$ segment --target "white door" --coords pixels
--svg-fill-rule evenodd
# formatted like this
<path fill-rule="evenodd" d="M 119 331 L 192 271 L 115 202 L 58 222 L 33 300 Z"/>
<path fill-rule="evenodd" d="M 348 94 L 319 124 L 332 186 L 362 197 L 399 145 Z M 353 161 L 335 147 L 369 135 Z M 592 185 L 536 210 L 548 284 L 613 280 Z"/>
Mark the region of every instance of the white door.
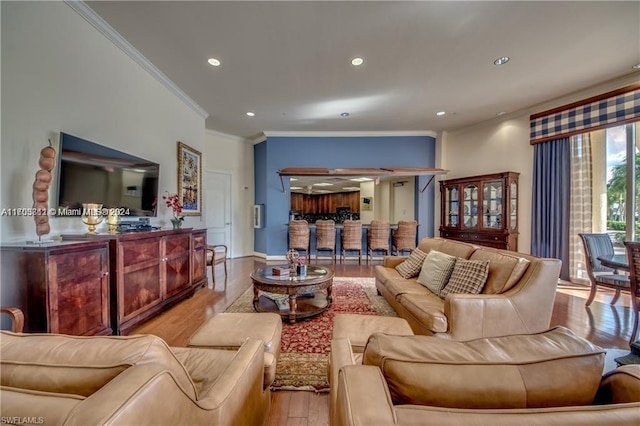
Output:
<path fill-rule="evenodd" d="M 203 186 L 205 189 L 204 194 L 205 221 L 207 232 L 207 243 L 212 245 L 219 244 L 227 245 L 229 255 L 232 253 L 231 242 L 231 175 L 229 174 L 205 171 Z"/>

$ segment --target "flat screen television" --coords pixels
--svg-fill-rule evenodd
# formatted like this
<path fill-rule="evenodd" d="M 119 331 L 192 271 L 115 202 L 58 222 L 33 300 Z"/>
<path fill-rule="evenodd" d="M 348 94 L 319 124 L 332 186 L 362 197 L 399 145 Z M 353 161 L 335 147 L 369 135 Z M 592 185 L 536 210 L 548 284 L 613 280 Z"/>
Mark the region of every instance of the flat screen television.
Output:
<path fill-rule="evenodd" d="M 57 208 L 66 208 L 70 215 L 80 214 L 83 203 L 100 203 L 106 208 L 119 208 L 123 216 L 137 217 L 148 216 L 156 216 L 156 203 L 158 191 L 159 164 L 122 152 L 61 132 L 57 169 Z"/>

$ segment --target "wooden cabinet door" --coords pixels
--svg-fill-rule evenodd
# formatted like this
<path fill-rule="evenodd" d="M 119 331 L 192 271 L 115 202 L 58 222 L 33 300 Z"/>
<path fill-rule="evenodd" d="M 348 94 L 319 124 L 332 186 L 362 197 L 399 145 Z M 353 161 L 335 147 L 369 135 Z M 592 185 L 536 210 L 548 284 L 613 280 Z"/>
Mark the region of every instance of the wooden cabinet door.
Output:
<path fill-rule="evenodd" d="M 195 286 L 199 285 L 207 279 L 206 272 L 206 232 L 194 232 L 191 237 L 192 247 L 192 284 Z"/>
<path fill-rule="evenodd" d="M 49 332 L 76 335 L 110 334 L 109 296 L 108 255 L 107 246 L 103 248 L 93 249 L 85 251 L 71 252 L 50 255 L 48 261 L 48 306 Z"/>
<path fill-rule="evenodd" d="M 190 233 L 180 233 L 182 234 L 169 235 L 162 238 L 162 263 L 163 279 L 165 287 L 165 299 L 181 291 L 190 286 L 191 282 L 190 257 L 191 257 L 190 248 Z"/>
<path fill-rule="evenodd" d="M 147 310 L 151 307 L 160 303 L 163 299 L 163 295 L 161 279 L 161 253 L 160 248 L 161 240 L 159 236 L 137 240 L 131 240 L 118 242 L 117 252 L 119 269 L 117 282 L 118 314 L 118 323 L 124 322 Z"/>

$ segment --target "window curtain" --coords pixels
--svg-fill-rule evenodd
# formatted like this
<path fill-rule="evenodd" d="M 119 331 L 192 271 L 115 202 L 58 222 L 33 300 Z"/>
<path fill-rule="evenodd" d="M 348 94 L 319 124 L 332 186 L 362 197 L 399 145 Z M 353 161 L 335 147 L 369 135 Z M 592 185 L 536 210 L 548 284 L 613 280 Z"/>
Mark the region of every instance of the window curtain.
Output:
<path fill-rule="evenodd" d="M 579 282 L 588 280 L 585 264 L 586 261 L 582 242 L 578 233 L 591 233 L 593 228 L 592 221 L 593 192 L 592 187 L 592 160 L 591 137 L 589 133 L 570 137 L 571 155 L 571 186 L 570 209 L 569 240 L 570 244 L 569 253 L 569 276 L 571 281 Z"/>
<path fill-rule="evenodd" d="M 569 280 L 569 242 L 571 159 L 569 137 L 555 140 L 534 145 L 533 195 L 532 206 L 531 255 L 540 257 L 557 258 L 563 261 L 560 278 Z"/>

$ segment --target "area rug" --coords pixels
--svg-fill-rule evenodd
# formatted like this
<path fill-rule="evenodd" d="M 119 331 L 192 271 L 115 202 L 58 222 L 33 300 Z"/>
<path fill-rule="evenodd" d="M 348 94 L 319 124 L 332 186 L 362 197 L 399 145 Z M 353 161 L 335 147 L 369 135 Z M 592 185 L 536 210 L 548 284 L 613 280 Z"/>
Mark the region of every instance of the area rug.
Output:
<path fill-rule="evenodd" d="M 382 296 L 377 295 L 374 278 L 355 278 L 335 277 L 333 283 L 333 300 L 331 308 L 317 316 L 291 324 L 283 322 L 281 349 L 272 390 L 312 390 L 318 392 L 328 391 L 329 385 L 327 377 L 328 358 L 334 318 L 337 313 L 354 313 L 366 315 L 398 316 Z M 253 291 L 251 287 L 229 307 L 225 312 L 254 312 L 252 303 Z"/>

